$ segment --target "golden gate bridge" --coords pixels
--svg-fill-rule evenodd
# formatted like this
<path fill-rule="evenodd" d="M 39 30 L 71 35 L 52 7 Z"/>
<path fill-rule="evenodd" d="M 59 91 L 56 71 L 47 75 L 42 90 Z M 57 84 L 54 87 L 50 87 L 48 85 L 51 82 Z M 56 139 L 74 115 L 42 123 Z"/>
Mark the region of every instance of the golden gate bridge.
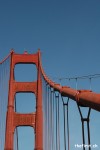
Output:
<path fill-rule="evenodd" d="M 42 67 L 41 56 L 40 50 L 34 54 L 29 54 L 26 52 L 23 54 L 17 54 L 12 50 L 8 56 L 0 63 L 0 150 L 19 150 L 18 141 L 18 132 L 17 128 L 20 126 L 29 126 L 34 128 L 35 139 L 35 143 L 32 149 L 37 150 L 70 150 L 70 142 L 69 119 L 69 101 L 73 99 L 76 103 L 80 117 L 82 128 L 82 149 L 85 150 L 87 147 L 85 147 L 86 142 L 86 138 L 85 134 L 87 134 L 88 149 L 90 150 L 92 149 L 91 145 L 90 126 L 90 118 L 91 110 L 100 111 L 100 94 L 91 91 L 91 89 L 88 90 L 84 89 L 75 89 L 68 86 L 62 86 L 54 82 L 50 79 L 48 77 L 45 73 Z M 16 110 L 16 104 L 15 97 L 16 93 L 34 93 L 36 100 L 36 111 L 31 113 L 18 113 Z M 16 82 L 14 74 L 14 69 L 16 64 L 35 64 L 37 71 L 37 80 L 32 82 Z M 83 116 L 81 108 L 88 109 L 86 117 Z M 87 133 L 85 131 L 85 122 L 87 126 Z M 93 76 L 87 76 L 91 80 Z M 61 147 L 63 142 L 63 148 Z M 87 78 L 85 76 L 82 78 Z M 77 83 L 77 77 L 76 80 Z"/>

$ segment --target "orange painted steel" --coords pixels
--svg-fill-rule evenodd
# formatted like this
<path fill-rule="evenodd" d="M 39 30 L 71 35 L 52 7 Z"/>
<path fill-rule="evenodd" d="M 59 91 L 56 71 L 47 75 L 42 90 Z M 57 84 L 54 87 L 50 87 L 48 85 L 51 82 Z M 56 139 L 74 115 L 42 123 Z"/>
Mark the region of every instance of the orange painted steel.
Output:
<path fill-rule="evenodd" d="M 59 91 L 63 97 L 64 96 L 65 96 L 70 98 L 75 101 L 77 101 L 80 105 L 90 107 L 98 111 L 100 111 L 100 94 L 95 93 L 89 90 L 76 90 L 66 86 L 61 86 L 61 85 L 56 83 L 49 79 L 47 75 L 45 73 L 42 67 L 41 59 L 40 58 L 41 70 L 42 74 L 47 83 L 53 88 L 56 90 L 54 91 Z"/>
<path fill-rule="evenodd" d="M 35 125 L 36 113 L 24 114 L 14 113 L 14 117 L 13 115 L 14 121 L 14 125 L 15 127 L 20 126 L 30 126 L 35 128 Z"/>
<path fill-rule="evenodd" d="M 10 55 L 11 55 L 10 73 L 9 88 L 8 105 L 6 123 L 6 133 L 5 146 L 5 150 L 13 150 L 14 144 L 14 132 L 16 127 L 19 126 L 30 126 L 34 128 L 35 132 L 35 150 L 43 150 L 43 121 L 42 94 L 42 79 L 41 75 L 43 76 L 46 81 L 55 91 L 59 91 L 62 95 L 62 96 L 66 96 L 76 101 L 81 105 L 90 107 L 98 111 L 100 111 L 100 94 L 95 93 L 89 90 L 76 90 L 66 86 L 61 86 L 61 85 L 56 83 L 49 79 L 47 75 L 45 73 L 42 67 L 41 60 L 41 55 L 40 50 L 35 54 L 29 54 L 26 52 L 23 54 L 17 54 L 13 52 L 15 51 L 11 51 Z M 14 111 L 14 104 L 15 94 L 20 92 L 31 92 L 35 94 L 36 96 L 36 112 L 29 114 L 20 114 Z M 37 68 L 37 81 L 31 82 L 16 82 L 14 78 L 14 68 L 16 64 L 20 64 L 21 63 L 25 64 L 27 63 L 31 64 L 35 64 Z M 2 63 L 5 59 L 1 62 Z"/>
<path fill-rule="evenodd" d="M 42 107 L 42 82 L 40 69 L 39 60 L 39 53 L 33 54 L 29 54 L 25 52 L 24 54 L 17 54 L 12 51 L 11 54 L 10 75 L 9 86 L 9 88 L 8 105 L 6 123 L 6 133 L 5 146 L 5 150 L 13 150 L 14 148 L 14 132 L 16 127 L 21 126 L 30 126 L 34 128 L 35 132 L 35 150 L 43 150 L 43 124 Z M 36 98 L 36 112 L 35 112 L 28 114 L 21 114 L 14 111 L 14 102 L 16 93 L 20 93 L 18 92 L 31 92 L 35 94 Z M 37 68 L 37 73 L 38 77 L 37 81 L 31 82 L 16 82 L 14 78 L 14 69 L 16 64 L 21 64 L 19 63 L 28 64 L 35 64 Z"/>
<path fill-rule="evenodd" d="M 40 54 L 38 51 L 38 70 L 37 85 L 37 96 L 36 111 L 36 126 L 35 131 L 36 131 L 35 146 L 35 150 L 43 150 L 43 114 L 42 99 L 42 79 L 41 75 L 40 60 L 39 62 L 40 58 L 39 60 L 40 56 Z"/>

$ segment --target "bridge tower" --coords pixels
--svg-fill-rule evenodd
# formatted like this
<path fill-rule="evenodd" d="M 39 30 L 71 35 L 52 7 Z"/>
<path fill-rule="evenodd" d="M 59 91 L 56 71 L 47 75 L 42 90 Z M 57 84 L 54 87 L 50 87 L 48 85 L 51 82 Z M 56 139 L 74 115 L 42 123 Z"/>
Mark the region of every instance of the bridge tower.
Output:
<path fill-rule="evenodd" d="M 5 142 L 5 150 L 14 150 L 14 132 L 17 126 L 30 126 L 34 128 L 35 134 L 35 150 L 43 150 L 43 121 L 42 102 L 42 82 L 41 78 L 40 61 L 40 51 L 39 51 L 35 54 L 29 54 L 26 52 L 23 54 L 17 54 L 13 52 L 11 54 L 10 74 L 9 87 L 8 105 L 6 119 L 6 130 L 5 137 L 6 135 Z M 35 94 L 36 98 L 36 112 L 35 112 L 28 114 L 20 114 L 16 112 L 15 113 L 14 106 L 14 98 L 16 93 L 20 93 L 18 92 L 31 92 Z M 16 82 L 14 78 L 14 68 L 16 64 L 21 64 L 32 64 L 36 65 L 37 71 L 37 81 L 31 82 Z"/>

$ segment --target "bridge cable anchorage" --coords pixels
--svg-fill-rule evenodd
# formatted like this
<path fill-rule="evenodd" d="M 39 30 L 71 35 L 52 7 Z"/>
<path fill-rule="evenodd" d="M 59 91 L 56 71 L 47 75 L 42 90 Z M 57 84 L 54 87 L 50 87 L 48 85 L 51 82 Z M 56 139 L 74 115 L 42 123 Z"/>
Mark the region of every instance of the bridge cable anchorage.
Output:
<path fill-rule="evenodd" d="M 70 135 L 69 134 L 70 132 L 69 132 L 69 97 L 67 98 L 67 102 L 64 102 L 63 96 L 60 97 L 62 98 L 62 103 L 63 103 L 63 116 L 64 116 L 64 149 L 67 150 L 67 149 L 70 150 Z M 67 138 L 66 138 L 66 130 L 67 130 Z M 66 114 L 67 114 L 67 120 L 66 120 Z M 67 127 L 66 127 L 66 121 L 67 121 Z M 66 144 L 66 141 L 67 141 L 67 144 Z M 67 147 L 68 144 L 68 147 Z M 67 129 L 66 128 L 67 128 Z"/>

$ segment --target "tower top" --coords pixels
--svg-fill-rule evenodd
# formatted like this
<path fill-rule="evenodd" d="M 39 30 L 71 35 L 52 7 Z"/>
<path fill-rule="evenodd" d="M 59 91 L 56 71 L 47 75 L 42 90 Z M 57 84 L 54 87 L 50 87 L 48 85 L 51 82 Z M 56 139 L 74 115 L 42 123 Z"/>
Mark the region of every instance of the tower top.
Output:
<path fill-rule="evenodd" d="M 28 52 L 26 51 L 24 51 L 24 54 L 28 54 Z"/>

